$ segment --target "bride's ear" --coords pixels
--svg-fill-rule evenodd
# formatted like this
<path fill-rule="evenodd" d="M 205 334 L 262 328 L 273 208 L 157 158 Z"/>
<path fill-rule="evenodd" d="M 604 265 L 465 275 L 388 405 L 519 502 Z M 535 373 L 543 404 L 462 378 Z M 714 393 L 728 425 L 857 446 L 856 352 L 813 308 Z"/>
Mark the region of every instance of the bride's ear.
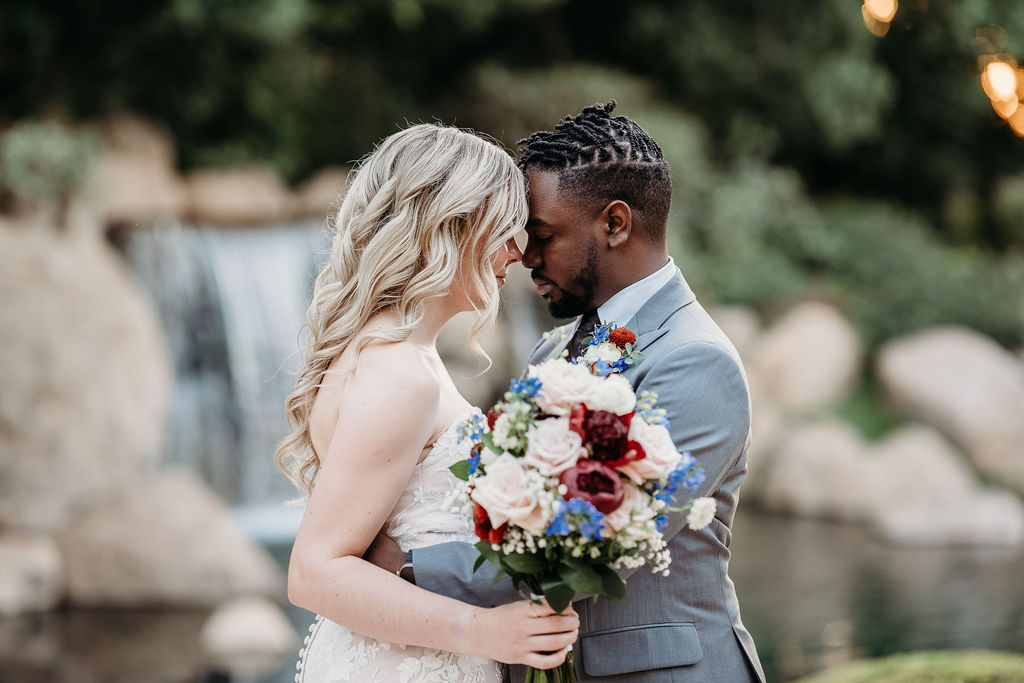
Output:
<path fill-rule="evenodd" d="M 605 226 L 609 248 L 618 248 L 622 246 L 628 241 L 632 227 L 632 217 L 629 205 L 620 200 L 614 200 L 607 205 L 602 213 L 601 219 Z"/>

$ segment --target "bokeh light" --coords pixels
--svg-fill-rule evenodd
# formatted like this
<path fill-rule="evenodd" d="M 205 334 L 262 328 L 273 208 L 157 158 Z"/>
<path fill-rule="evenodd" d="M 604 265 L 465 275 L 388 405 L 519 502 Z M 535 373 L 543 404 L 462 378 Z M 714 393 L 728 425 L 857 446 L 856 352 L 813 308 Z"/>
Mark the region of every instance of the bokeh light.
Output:
<path fill-rule="evenodd" d="M 886 35 L 890 27 L 891 22 L 897 12 L 898 0 L 864 0 L 862 8 L 862 15 L 867 29 L 874 35 L 879 38 Z"/>
<path fill-rule="evenodd" d="M 1003 55 L 995 55 L 987 54 L 978 59 L 981 70 L 981 84 L 993 108 L 1002 119 L 1006 120 L 1015 134 L 1024 138 L 1024 110 L 1021 106 L 1024 101 L 1024 69 L 1018 68 L 1014 60 Z"/>
<path fill-rule="evenodd" d="M 878 21 L 887 23 L 891 22 L 895 15 L 898 7 L 898 0 L 865 0 L 864 5 L 864 11 L 869 14 Z"/>
<path fill-rule="evenodd" d="M 1004 101 L 1016 97 L 1017 87 L 1017 78 L 1015 68 L 1006 62 L 992 61 L 986 67 L 982 77 L 983 87 L 991 99 Z"/>

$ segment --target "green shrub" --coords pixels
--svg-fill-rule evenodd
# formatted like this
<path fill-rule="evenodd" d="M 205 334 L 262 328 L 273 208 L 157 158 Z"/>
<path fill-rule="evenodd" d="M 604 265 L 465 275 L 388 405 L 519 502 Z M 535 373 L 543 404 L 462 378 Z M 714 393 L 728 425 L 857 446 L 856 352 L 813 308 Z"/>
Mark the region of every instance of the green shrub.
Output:
<path fill-rule="evenodd" d="M 830 280 L 862 331 L 870 346 L 889 338 L 935 325 L 958 324 L 974 328 L 1011 347 L 1024 342 L 1024 270 L 1018 260 L 1007 257 L 1001 259 L 969 248 L 949 248 L 938 243 L 924 222 L 913 214 L 875 203 L 847 201 L 829 204 L 823 212 L 827 248 L 817 253 L 805 253 L 805 264 Z"/>
<path fill-rule="evenodd" d="M 1024 683 L 1024 656 L 1016 654 L 975 651 L 937 651 L 895 655 L 883 658 L 856 661 L 807 678 L 801 679 L 800 683 Z"/>
<path fill-rule="evenodd" d="M 0 136 L 0 186 L 20 201 L 37 206 L 57 203 L 76 194 L 84 183 L 96 149 L 95 135 L 87 130 L 69 128 L 54 122 L 29 121 L 12 126 Z"/>

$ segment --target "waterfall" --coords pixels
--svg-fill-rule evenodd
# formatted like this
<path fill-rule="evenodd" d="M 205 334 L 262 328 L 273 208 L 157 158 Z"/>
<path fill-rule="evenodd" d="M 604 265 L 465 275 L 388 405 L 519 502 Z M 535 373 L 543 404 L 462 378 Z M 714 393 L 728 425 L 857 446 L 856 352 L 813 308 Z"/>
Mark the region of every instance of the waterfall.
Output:
<path fill-rule="evenodd" d="M 294 497 L 296 491 L 275 466 L 272 457 L 276 443 L 285 433 L 284 401 L 299 365 L 298 344 L 318 259 L 328 245 L 319 223 L 303 223 L 263 229 L 232 229 L 167 223 L 136 231 L 126 248 L 127 258 L 155 301 L 174 359 L 176 377 L 164 462 L 186 465 L 200 473 L 229 504 L 237 506 L 274 505 Z"/>

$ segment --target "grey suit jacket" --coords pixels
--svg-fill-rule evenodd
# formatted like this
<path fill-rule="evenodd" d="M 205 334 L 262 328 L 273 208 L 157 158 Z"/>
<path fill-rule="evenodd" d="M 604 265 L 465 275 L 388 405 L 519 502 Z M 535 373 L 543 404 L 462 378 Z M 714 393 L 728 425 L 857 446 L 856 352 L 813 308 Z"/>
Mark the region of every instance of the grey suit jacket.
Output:
<path fill-rule="evenodd" d="M 675 446 L 694 454 L 707 476 L 698 495 L 713 496 L 717 504 L 716 518 L 700 532 L 687 529 L 683 514 L 673 514 L 665 531 L 672 557 L 669 576 L 654 575 L 645 567 L 621 574 L 627 578 L 627 597 L 622 602 L 582 600 L 573 604 L 581 619 L 580 639 L 574 647 L 580 681 L 665 683 L 765 681 L 752 638 L 742 624 L 734 586 L 728 575 L 731 530 L 740 487 L 746 472 L 746 455 L 750 441 L 750 401 L 746 378 L 734 347 L 697 301 L 681 274 L 657 292 L 626 326 L 637 335 L 636 346 L 646 357 L 623 372 L 637 390 L 656 391 L 659 407 L 666 409 Z M 491 606 L 521 599 L 507 579 L 493 583 L 495 572 L 489 563 L 474 574 L 471 569 L 478 553 L 469 543 L 447 543 L 412 551 L 416 582 L 420 587 L 478 605 Z M 562 347 L 543 340 L 534 350 L 531 364 L 561 353 Z M 512 667 L 513 679 L 522 680 L 521 667 Z"/>

